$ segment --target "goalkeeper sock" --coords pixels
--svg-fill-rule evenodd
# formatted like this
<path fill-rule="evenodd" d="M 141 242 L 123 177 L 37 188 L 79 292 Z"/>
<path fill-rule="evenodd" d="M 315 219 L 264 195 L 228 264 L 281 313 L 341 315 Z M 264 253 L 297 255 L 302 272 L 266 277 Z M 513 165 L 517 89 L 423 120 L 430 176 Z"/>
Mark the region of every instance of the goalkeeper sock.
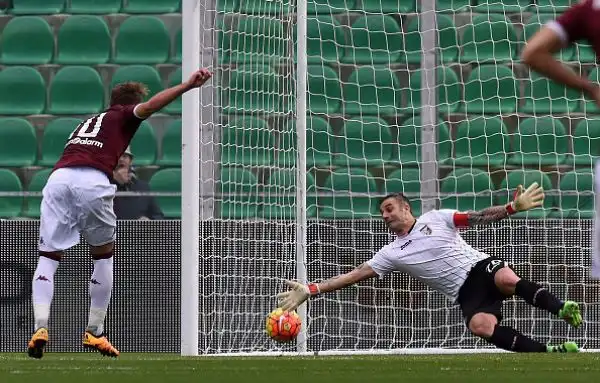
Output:
<path fill-rule="evenodd" d="M 60 257 L 55 257 L 40 251 L 40 255 L 37 267 L 35 271 L 32 283 L 32 299 L 34 311 L 35 329 L 44 328 L 48 328 L 50 308 L 53 298 L 54 276 L 59 265 Z"/>
<path fill-rule="evenodd" d="M 523 298 L 528 304 L 546 310 L 555 315 L 557 315 L 562 307 L 563 303 L 554 295 L 545 288 L 538 284 L 527 280 L 521 279 L 516 285 L 515 294 Z"/>
<path fill-rule="evenodd" d="M 489 342 L 502 349 L 517 352 L 547 352 L 547 347 L 541 343 L 530 338 L 522 334 L 516 330 L 510 327 L 496 325 L 493 334 L 488 340 Z"/>
<path fill-rule="evenodd" d="M 111 296 L 113 281 L 113 261 L 112 252 L 105 255 L 98 256 L 94 256 L 94 270 L 89 283 L 89 292 L 91 300 L 88 323 L 86 331 L 90 332 L 95 335 L 101 335 L 104 331 L 104 323 Z"/>

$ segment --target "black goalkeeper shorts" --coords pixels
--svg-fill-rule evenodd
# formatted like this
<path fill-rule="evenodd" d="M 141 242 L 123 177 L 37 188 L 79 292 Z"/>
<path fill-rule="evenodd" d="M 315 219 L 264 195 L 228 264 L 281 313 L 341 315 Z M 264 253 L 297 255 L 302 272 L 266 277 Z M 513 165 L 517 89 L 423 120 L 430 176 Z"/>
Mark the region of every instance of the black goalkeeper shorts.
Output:
<path fill-rule="evenodd" d="M 459 290 L 458 301 L 467 326 L 474 315 L 478 313 L 488 313 L 497 317 L 499 323 L 502 319 L 502 305 L 507 296 L 500 292 L 496 286 L 494 280 L 495 273 L 503 267 L 512 267 L 509 263 L 497 257 L 489 257 L 476 263 L 469 272 L 466 280 Z"/>

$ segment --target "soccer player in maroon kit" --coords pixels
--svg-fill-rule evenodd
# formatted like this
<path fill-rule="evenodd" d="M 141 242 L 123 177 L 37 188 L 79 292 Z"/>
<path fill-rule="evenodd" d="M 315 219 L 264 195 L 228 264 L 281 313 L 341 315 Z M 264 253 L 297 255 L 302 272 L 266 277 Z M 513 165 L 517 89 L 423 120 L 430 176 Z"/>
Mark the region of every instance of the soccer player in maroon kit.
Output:
<path fill-rule="evenodd" d="M 39 258 L 32 284 L 32 296 L 35 320 L 35 331 L 28 345 L 29 357 L 41 358 L 48 340 L 48 321 L 53 294 L 54 276 L 64 251 L 79 243 L 80 233 L 89 244 L 94 267 L 89 286 L 89 292 L 91 300 L 88 323 L 83 338 L 83 346 L 99 351 L 103 355 L 115 357 L 120 353 L 105 337 L 104 322 L 110 300 L 113 281 L 113 251 L 115 238 L 116 220 L 113 207 L 116 186 L 110 182 L 114 169 L 142 122 L 188 91 L 203 85 L 213 75 L 206 69 L 199 69 L 187 81 L 158 93 L 145 102 L 143 100 L 147 93 L 146 87 L 139 83 L 125 83 L 116 85 L 111 93 L 110 108 L 80 123 L 67 140 L 63 154 L 55 166 L 42 192 L 39 245 Z"/>

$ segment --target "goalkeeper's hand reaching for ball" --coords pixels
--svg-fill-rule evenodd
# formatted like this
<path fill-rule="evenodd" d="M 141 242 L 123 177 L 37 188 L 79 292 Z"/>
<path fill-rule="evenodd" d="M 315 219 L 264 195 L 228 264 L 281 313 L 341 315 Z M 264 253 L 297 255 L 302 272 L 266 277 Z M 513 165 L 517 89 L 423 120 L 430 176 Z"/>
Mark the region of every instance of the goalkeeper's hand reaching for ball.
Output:
<path fill-rule="evenodd" d="M 544 194 L 543 189 L 537 182 L 533 182 L 528 188 L 524 190 L 522 185 L 518 185 L 515 195 L 515 199 L 511 202 L 510 207 L 516 212 L 521 212 L 533 209 L 542 206 L 544 199 Z"/>

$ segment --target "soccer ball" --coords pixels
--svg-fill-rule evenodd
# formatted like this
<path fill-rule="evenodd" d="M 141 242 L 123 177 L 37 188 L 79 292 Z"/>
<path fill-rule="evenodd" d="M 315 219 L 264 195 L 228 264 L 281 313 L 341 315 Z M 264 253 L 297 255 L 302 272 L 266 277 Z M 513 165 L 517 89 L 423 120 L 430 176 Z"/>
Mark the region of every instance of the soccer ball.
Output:
<path fill-rule="evenodd" d="M 288 312 L 278 308 L 269 313 L 266 319 L 266 332 L 271 338 L 278 342 L 284 343 L 289 342 L 296 338 L 301 328 L 301 319 L 295 311 Z"/>

